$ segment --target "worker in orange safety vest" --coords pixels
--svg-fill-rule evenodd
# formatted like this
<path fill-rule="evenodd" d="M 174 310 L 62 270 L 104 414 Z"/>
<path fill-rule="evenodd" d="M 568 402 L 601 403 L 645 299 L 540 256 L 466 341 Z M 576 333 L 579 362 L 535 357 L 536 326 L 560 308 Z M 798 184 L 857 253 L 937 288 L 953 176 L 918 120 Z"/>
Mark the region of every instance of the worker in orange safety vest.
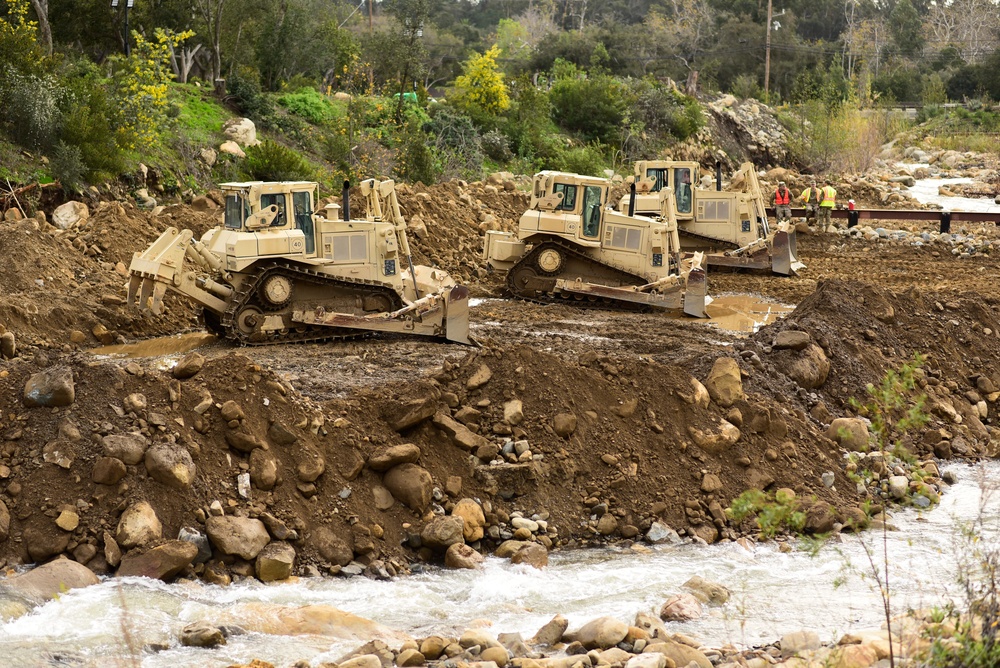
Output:
<path fill-rule="evenodd" d="M 771 202 L 776 211 L 776 216 L 778 223 L 791 220 L 791 193 L 787 188 L 785 182 L 780 181 L 778 187 L 771 197 Z"/>

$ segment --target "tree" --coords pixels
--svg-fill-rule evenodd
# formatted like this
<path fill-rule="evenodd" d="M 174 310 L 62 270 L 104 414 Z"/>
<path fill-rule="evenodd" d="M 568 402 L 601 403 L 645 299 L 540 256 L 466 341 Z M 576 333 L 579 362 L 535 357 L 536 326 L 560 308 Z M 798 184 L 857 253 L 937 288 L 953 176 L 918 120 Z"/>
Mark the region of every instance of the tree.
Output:
<path fill-rule="evenodd" d="M 205 28 L 204 34 L 208 38 L 211 51 L 211 71 L 213 82 L 222 78 L 222 51 L 221 47 L 223 30 L 223 12 L 227 0 L 192 0 L 195 9 Z"/>
<path fill-rule="evenodd" d="M 503 75 L 497 64 L 497 59 L 500 54 L 500 48 L 495 45 L 483 54 L 474 54 L 464 65 L 463 74 L 456 78 L 452 100 L 456 105 L 474 118 L 489 117 L 496 116 L 509 108 L 510 101 Z"/>
<path fill-rule="evenodd" d="M 42 46 L 47 56 L 51 56 L 53 52 L 52 30 L 49 20 L 49 4 L 48 0 L 31 0 L 32 7 L 34 10 L 38 20 L 40 37 Z"/>
<path fill-rule="evenodd" d="M 900 53 L 906 56 L 912 56 L 923 47 L 922 23 L 919 14 L 910 0 L 899 0 L 889 14 L 889 23 L 893 41 Z"/>
<path fill-rule="evenodd" d="M 402 67 L 399 78 L 399 95 L 396 114 L 396 121 L 401 123 L 405 88 L 407 82 L 412 72 L 414 76 L 422 61 L 425 51 L 421 40 L 424 28 L 429 19 L 431 0 L 389 0 L 387 10 L 396 20 L 399 26 L 398 39 L 401 45 Z"/>

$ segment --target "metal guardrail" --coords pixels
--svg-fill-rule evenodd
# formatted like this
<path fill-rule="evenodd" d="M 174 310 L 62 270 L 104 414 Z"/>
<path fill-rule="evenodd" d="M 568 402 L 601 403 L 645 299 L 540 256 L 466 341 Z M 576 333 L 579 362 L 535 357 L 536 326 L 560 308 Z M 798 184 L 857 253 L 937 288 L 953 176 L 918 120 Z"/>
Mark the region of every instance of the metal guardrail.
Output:
<path fill-rule="evenodd" d="M 932 210 L 901 210 L 857 209 L 853 210 L 841 209 L 834 209 L 831 213 L 832 218 L 848 220 L 848 228 L 855 227 L 862 220 L 897 220 L 920 221 L 938 221 L 940 225 L 940 233 L 950 233 L 952 222 L 992 223 L 1000 226 L 1000 213 Z M 807 211 L 803 208 L 792 208 L 792 217 L 805 217 Z M 774 217 L 776 211 L 772 208 L 767 208 L 768 217 Z"/>

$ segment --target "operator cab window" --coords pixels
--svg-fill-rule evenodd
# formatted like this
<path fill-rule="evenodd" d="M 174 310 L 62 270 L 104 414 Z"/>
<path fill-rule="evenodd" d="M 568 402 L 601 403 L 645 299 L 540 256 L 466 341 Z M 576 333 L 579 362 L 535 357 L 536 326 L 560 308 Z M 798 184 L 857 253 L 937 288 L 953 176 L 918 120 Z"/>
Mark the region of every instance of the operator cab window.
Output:
<path fill-rule="evenodd" d="M 666 184 L 668 170 L 665 168 L 652 168 L 646 170 L 646 178 L 654 181 L 650 192 L 658 192 L 664 188 Z"/>
<path fill-rule="evenodd" d="M 603 188 L 599 186 L 586 186 L 584 191 L 583 208 L 583 235 L 589 237 L 597 237 L 600 233 L 601 208 L 603 195 Z"/>
<path fill-rule="evenodd" d="M 226 197 L 225 206 L 225 227 L 228 229 L 241 229 L 246 219 L 250 214 L 250 208 L 247 201 L 242 195 L 231 194 Z"/>
<path fill-rule="evenodd" d="M 565 211 L 572 211 L 576 209 L 577 190 L 577 186 L 565 184 L 557 183 L 553 187 L 554 193 L 563 193 L 563 198 L 556 210 Z"/>
<path fill-rule="evenodd" d="M 295 192 L 292 194 L 293 200 L 293 207 L 295 215 L 295 227 L 303 231 L 305 237 L 306 253 L 311 254 L 315 253 L 315 240 L 311 206 L 310 192 Z"/>
<path fill-rule="evenodd" d="M 285 197 L 281 192 L 276 194 L 262 194 L 260 200 L 261 210 L 266 209 L 273 205 L 277 205 L 277 213 L 270 227 L 280 227 L 286 224 Z"/>
<path fill-rule="evenodd" d="M 678 213 L 690 214 L 692 210 L 692 195 L 691 172 L 690 168 L 677 168 L 675 171 L 675 191 L 676 209 Z"/>

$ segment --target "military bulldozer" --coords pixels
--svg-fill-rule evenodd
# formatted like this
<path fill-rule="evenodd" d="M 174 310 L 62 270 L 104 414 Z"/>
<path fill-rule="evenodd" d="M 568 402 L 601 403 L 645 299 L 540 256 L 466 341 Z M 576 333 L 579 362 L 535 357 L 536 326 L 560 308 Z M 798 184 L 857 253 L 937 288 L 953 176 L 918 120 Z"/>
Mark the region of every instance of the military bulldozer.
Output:
<path fill-rule="evenodd" d="M 254 182 L 221 184 L 225 204 L 222 224 L 195 241 L 191 231 L 168 228 L 146 251 L 133 255 L 127 303 L 155 314 L 162 313 L 164 295 L 169 288 L 202 306 L 204 323 L 209 331 L 242 344 L 314 341 L 353 337 L 368 332 L 387 332 L 429 336 L 470 345 L 468 290 L 442 271 L 412 264 L 405 226 L 392 181 L 366 180 L 360 186 L 368 205 L 365 218 L 358 220 L 350 217 L 349 185 L 345 181 L 343 208 L 333 203 L 316 213 L 317 183 L 307 182 Z"/>
<path fill-rule="evenodd" d="M 505 270 L 507 290 L 515 297 L 543 303 L 561 302 L 581 306 L 642 309 L 679 309 L 691 316 L 706 317 L 706 275 L 699 255 L 681 262 L 676 220 L 673 215 L 672 190 L 663 190 L 661 206 L 664 215 L 656 219 L 623 215 L 608 208 L 609 184 L 608 180 L 566 173 L 546 171 L 535 175 L 529 209 L 520 217 L 517 233 L 487 232 L 484 247 L 484 258 L 493 269 Z"/>
<path fill-rule="evenodd" d="M 618 204 L 619 211 L 638 216 L 660 216 L 660 192 L 669 191 L 674 193 L 673 201 L 682 249 L 687 252 L 705 252 L 708 266 L 754 269 L 768 269 L 778 275 L 794 275 L 805 266 L 797 259 L 795 230 L 787 222 L 773 227 L 768 221 L 765 202 L 755 170 L 751 163 L 744 163 L 730 182 L 740 184 L 740 191 L 722 191 L 721 186 L 721 173 L 717 174 L 716 189 L 700 188 L 699 163 L 682 161 L 640 161 L 635 164 L 634 191 L 625 195 Z"/>

